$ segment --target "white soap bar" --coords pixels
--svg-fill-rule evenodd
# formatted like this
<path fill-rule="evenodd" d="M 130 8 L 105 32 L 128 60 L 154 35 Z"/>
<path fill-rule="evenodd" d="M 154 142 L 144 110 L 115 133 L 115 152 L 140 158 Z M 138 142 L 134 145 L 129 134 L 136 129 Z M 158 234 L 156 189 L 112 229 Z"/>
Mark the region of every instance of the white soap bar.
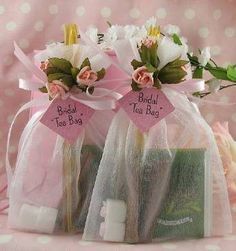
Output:
<path fill-rule="evenodd" d="M 40 207 L 40 208 L 36 224 L 37 231 L 44 233 L 49 233 L 49 234 L 53 233 L 55 226 L 56 221 L 58 213 L 58 210 L 53 208 L 45 207 Z"/>
<path fill-rule="evenodd" d="M 106 204 L 106 214 L 105 221 L 108 222 L 124 223 L 126 219 L 126 215 L 127 209 L 126 204 L 124 201 L 120 200 L 107 199 Z"/>
<path fill-rule="evenodd" d="M 23 204 L 20 210 L 19 215 L 19 228 L 23 229 L 24 230 L 33 231 L 35 230 L 37 217 L 39 213 L 39 208 L 28 204 Z"/>
<path fill-rule="evenodd" d="M 105 229 L 102 231 L 104 231 L 103 240 L 107 241 L 118 242 L 123 242 L 125 237 L 125 225 L 124 223 L 106 222 L 105 225 Z M 102 228 L 103 230 L 103 227 Z"/>

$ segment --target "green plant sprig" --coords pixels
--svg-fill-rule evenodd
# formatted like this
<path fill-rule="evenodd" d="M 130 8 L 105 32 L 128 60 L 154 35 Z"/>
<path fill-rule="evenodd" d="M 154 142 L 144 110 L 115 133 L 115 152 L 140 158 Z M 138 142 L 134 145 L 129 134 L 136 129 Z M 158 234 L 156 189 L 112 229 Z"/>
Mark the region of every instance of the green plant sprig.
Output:
<path fill-rule="evenodd" d="M 204 70 L 209 72 L 214 78 L 219 80 L 232 82 L 233 84 L 224 85 L 220 85 L 219 90 L 222 90 L 231 87 L 236 86 L 236 65 L 228 65 L 225 69 L 225 67 L 218 66 L 215 61 L 211 58 L 208 63 L 204 66 L 200 64 L 197 56 L 193 56 L 188 53 L 187 55 L 191 64 L 192 67 L 195 67 L 195 70 L 193 72 L 193 78 L 203 78 Z M 210 90 L 209 92 L 202 92 L 194 93 L 194 96 L 198 96 L 198 97 L 202 98 L 210 94 L 211 94 Z M 207 80 L 206 83 L 210 82 L 212 80 Z"/>

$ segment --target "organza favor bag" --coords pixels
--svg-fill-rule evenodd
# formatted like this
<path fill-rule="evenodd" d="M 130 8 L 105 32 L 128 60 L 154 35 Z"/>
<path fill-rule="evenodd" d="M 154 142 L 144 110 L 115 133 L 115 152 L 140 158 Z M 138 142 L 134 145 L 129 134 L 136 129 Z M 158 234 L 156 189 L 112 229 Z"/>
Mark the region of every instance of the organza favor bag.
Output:
<path fill-rule="evenodd" d="M 136 126 L 130 120 L 122 109 L 115 115 L 109 130 L 92 197 L 84 235 L 85 240 L 102 240 L 121 241 L 133 243 L 150 241 L 157 238 L 178 238 L 213 236 L 221 235 L 230 232 L 231 226 L 231 217 L 224 175 L 217 147 L 211 129 L 197 112 L 185 96 L 173 90 L 168 89 L 164 92 L 175 107 L 175 111 L 152 128 L 147 134 L 142 134 Z"/>
<path fill-rule="evenodd" d="M 204 86 L 204 82 L 200 80 L 191 80 L 191 71 L 187 57 L 186 47 L 178 44 L 168 37 L 160 37 L 159 28 L 151 26 L 150 31 L 158 35 L 147 34 L 139 43 L 134 39 L 125 39 L 116 41 L 113 45 L 120 63 L 131 76 L 132 90 L 119 101 L 121 107 L 113 119 L 107 137 L 94 188 L 84 232 L 83 239 L 89 240 L 135 243 L 167 239 L 201 238 L 199 237 L 223 235 L 232 232 L 232 221 L 226 184 L 221 161 L 212 131 L 185 93 L 196 92 Z M 143 130 L 150 120 L 150 115 L 158 117 L 169 103 L 158 103 L 163 94 L 174 108 L 174 109 L 162 117 L 152 126 L 148 130 Z M 147 108 L 145 111 L 141 103 L 145 103 Z M 160 109 L 154 112 L 152 108 Z M 132 111 L 129 106 L 133 107 Z"/>
<path fill-rule="evenodd" d="M 51 233 L 60 231 L 67 232 L 74 232 L 83 231 L 95 179 L 102 154 L 106 136 L 109 126 L 114 114 L 115 98 L 120 95 L 110 89 L 104 88 L 100 80 L 104 77 L 110 64 L 109 60 L 103 58 L 103 52 L 94 45 L 92 48 L 84 42 L 69 45 L 60 43 L 50 44 L 44 51 L 38 51 L 34 58 L 40 69 L 35 66 L 24 54 L 16 44 L 15 47 L 15 54 L 34 75 L 34 80 L 20 80 L 20 87 L 33 91 L 37 85 L 44 94 L 25 105 L 18 113 L 28 108 L 40 108 L 30 119 L 25 128 L 20 139 L 18 155 L 14 173 L 9 181 L 9 198 L 10 202 L 9 215 L 9 226 L 20 230 L 36 232 Z M 67 125 L 67 130 L 61 131 L 57 129 Z M 83 125 L 78 135 L 79 122 Z M 74 141 L 69 137 L 76 132 Z M 75 35 L 75 41 L 77 37 L 76 32 L 68 32 Z M 86 116 L 90 116 L 86 123 Z M 43 119 L 46 115 L 50 118 Z M 97 81 L 100 87 L 96 87 Z M 10 169 L 8 164 L 8 174 Z"/>

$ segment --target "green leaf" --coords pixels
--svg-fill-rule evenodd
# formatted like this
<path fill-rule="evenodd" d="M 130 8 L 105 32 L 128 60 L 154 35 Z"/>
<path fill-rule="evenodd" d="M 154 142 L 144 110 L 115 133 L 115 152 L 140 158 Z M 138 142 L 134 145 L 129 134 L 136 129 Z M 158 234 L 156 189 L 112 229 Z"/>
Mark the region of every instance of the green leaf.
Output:
<path fill-rule="evenodd" d="M 85 67 L 88 66 L 91 68 L 91 66 L 90 62 L 88 58 L 85 58 L 81 65 L 80 70 Z"/>
<path fill-rule="evenodd" d="M 53 74 L 49 74 L 48 77 L 48 82 L 52 82 L 54 80 L 59 80 L 63 78 L 66 74 L 64 73 L 51 73 Z"/>
<path fill-rule="evenodd" d="M 227 76 L 231 81 L 236 82 L 236 66 L 230 65 L 227 67 Z"/>
<path fill-rule="evenodd" d="M 213 67 L 208 63 L 206 66 L 207 70 L 211 73 L 211 75 L 218 79 L 223 80 L 229 80 L 228 76 L 227 75 L 227 70 L 225 68 L 219 67 Z"/>
<path fill-rule="evenodd" d="M 197 67 L 194 72 L 193 74 L 193 78 L 197 79 L 201 79 L 203 76 L 203 68 L 201 67 Z"/>
<path fill-rule="evenodd" d="M 140 88 L 139 88 L 137 83 L 133 80 L 132 79 L 132 83 L 131 86 L 133 91 L 139 91 L 142 89 Z"/>
<path fill-rule="evenodd" d="M 103 79 L 105 75 L 106 71 L 103 67 L 101 70 L 97 71 L 97 75 L 98 79 L 97 80 Z"/>
<path fill-rule="evenodd" d="M 149 47 L 150 53 L 150 64 L 151 64 L 155 67 L 157 68 L 160 62 L 158 57 L 157 54 L 157 47 L 158 47 L 157 43 L 154 43 L 151 47 L 150 49 Z"/>
<path fill-rule="evenodd" d="M 180 57 L 176 59 L 171 62 L 170 62 L 164 67 L 169 66 L 167 67 L 172 67 L 177 68 L 175 67 L 180 67 L 184 66 L 190 62 L 186 60 L 181 60 Z"/>
<path fill-rule="evenodd" d="M 136 70 L 138 68 L 143 66 L 144 64 L 144 63 L 139 61 L 135 59 L 133 59 L 131 63 L 131 65 L 132 65 L 134 70 Z"/>
<path fill-rule="evenodd" d="M 158 75 L 159 80 L 163 83 L 171 84 L 175 84 L 183 81 L 185 76 L 187 75 L 187 73 L 182 67 L 188 63 L 190 62 L 184 60 L 180 60 L 178 57 L 177 59 L 169 63 L 161 69 Z"/>
<path fill-rule="evenodd" d="M 59 58 L 53 57 L 55 58 L 50 58 L 48 59 L 50 63 L 53 66 L 51 67 L 55 67 L 57 68 L 61 71 L 65 73 L 70 74 L 71 72 L 72 64 L 67 60 L 63 58 Z"/>
<path fill-rule="evenodd" d="M 38 88 L 39 91 L 43 93 L 48 93 L 48 91 L 46 87 L 47 86 L 43 86 L 43 87 Z"/>
<path fill-rule="evenodd" d="M 176 33 L 172 35 L 172 38 L 175 44 L 182 45 L 182 43 L 179 36 L 178 36 Z"/>
<path fill-rule="evenodd" d="M 60 69 L 56 67 L 49 67 L 44 71 L 47 75 L 51 74 L 56 73 L 62 73 L 64 72 Z"/>
<path fill-rule="evenodd" d="M 161 83 L 158 78 L 156 78 L 154 79 L 154 83 L 153 87 L 158 88 L 156 89 L 161 89 Z"/>
<path fill-rule="evenodd" d="M 187 75 L 186 71 L 180 68 L 176 68 L 168 69 L 163 68 L 159 73 L 158 78 L 159 76 L 159 80 L 163 83 L 170 84 L 175 84 L 179 83 L 183 81 L 185 76 Z"/>
<path fill-rule="evenodd" d="M 159 59 L 157 55 L 157 43 L 155 43 L 149 48 L 142 44 L 140 50 L 139 48 L 139 52 L 141 60 L 144 64 L 149 63 L 154 67 L 156 67 L 157 68 L 159 64 Z"/>
<path fill-rule="evenodd" d="M 64 84 L 68 86 L 70 88 L 74 85 L 76 85 L 76 83 L 71 75 L 67 75 L 63 76 L 62 80 Z"/>
<path fill-rule="evenodd" d="M 148 71 L 149 72 L 153 73 L 153 72 L 157 71 L 157 68 L 153 67 L 150 63 L 146 63 L 145 65 Z"/>
<path fill-rule="evenodd" d="M 76 78 L 80 70 L 78 68 L 74 67 L 72 68 L 71 69 L 71 73 L 74 80 L 76 81 Z"/>

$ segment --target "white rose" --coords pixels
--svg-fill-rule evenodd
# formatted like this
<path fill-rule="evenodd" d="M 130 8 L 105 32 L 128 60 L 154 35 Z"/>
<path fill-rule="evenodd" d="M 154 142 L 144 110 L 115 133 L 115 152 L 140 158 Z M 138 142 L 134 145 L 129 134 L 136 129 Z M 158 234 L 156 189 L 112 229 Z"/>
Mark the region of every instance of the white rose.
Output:
<path fill-rule="evenodd" d="M 158 44 L 158 47 L 157 52 L 160 62 L 159 69 L 160 69 L 166 65 L 168 63 L 178 58 L 178 57 L 182 57 L 182 56 L 184 53 L 184 47 L 176 44 L 169 38 L 167 37 L 163 37 Z"/>
<path fill-rule="evenodd" d="M 199 58 L 199 63 L 203 66 L 205 66 L 209 61 L 211 57 L 210 51 L 210 47 L 207 47 L 203 49 L 200 54 L 198 60 Z"/>

